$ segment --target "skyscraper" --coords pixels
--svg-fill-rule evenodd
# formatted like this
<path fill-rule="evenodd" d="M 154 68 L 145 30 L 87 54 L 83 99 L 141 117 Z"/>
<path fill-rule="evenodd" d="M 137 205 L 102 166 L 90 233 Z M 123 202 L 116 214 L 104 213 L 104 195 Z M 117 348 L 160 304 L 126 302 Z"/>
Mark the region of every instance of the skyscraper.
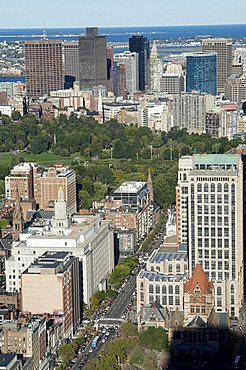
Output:
<path fill-rule="evenodd" d="M 193 89 L 198 91 L 216 96 L 217 94 L 217 55 L 214 51 L 210 53 L 195 53 L 187 56 L 186 63 L 187 61 L 186 68 L 186 92 L 191 92 Z"/>
<path fill-rule="evenodd" d="M 98 36 L 98 28 L 86 28 L 86 35 L 79 37 L 79 66 L 80 88 L 86 88 L 91 87 L 99 85 L 107 86 L 107 55 L 106 36 Z"/>
<path fill-rule="evenodd" d="M 162 62 L 159 55 L 155 41 L 154 42 L 151 51 L 150 55 L 149 64 L 149 86 L 150 90 L 159 92 L 160 90 L 160 80 L 162 76 L 163 69 Z"/>
<path fill-rule="evenodd" d="M 126 83 L 126 89 L 128 94 L 132 97 L 134 93 L 138 91 L 139 89 L 139 75 L 138 70 L 139 72 L 138 54 L 134 52 L 125 51 L 124 53 L 115 54 L 114 57 L 114 61 L 120 64 L 124 64 L 125 75 Z"/>
<path fill-rule="evenodd" d="M 32 98 L 36 99 L 46 94 L 49 94 L 51 90 L 56 90 L 63 89 L 63 69 L 62 46 L 62 41 L 58 40 L 42 40 L 34 41 L 30 40 L 25 42 L 24 50 L 25 56 L 25 62 L 26 84 L 27 95 Z"/>
<path fill-rule="evenodd" d="M 64 54 L 64 64 L 65 84 L 65 88 L 68 87 L 74 87 L 72 86 L 66 86 L 66 83 L 68 83 L 71 81 L 79 81 L 79 46 L 78 41 L 65 41 L 63 46 Z"/>
<path fill-rule="evenodd" d="M 140 36 L 132 36 L 129 40 L 129 48 L 130 52 L 134 52 L 138 53 L 139 57 L 139 90 L 144 91 L 148 82 L 148 61 L 150 52 L 149 47 L 149 43 L 148 39 L 142 36 L 142 35 Z"/>
<path fill-rule="evenodd" d="M 202 41 L 202 52 L 210 52 L 212 51 L 217 53 L 217 88 L 219 94 L 225 91 L 225 86 L 227 79 L 232 73 L 232 64 L 233 60 L 232 47 L 232 39 L 214 38 L 216 39 L 206 39 Z"/>

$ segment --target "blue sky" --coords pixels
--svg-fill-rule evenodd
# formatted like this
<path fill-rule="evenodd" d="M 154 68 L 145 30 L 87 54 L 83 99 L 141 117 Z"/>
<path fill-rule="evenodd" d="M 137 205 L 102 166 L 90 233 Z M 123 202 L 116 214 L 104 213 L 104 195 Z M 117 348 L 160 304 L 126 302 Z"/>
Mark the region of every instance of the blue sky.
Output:
<path fill-rule="evenodd" d="M 71 27 L 82 27 L 95 25 L 100 27 L 127 26 L 176 25 L 223 24 L 246 23 L 245 19 L 246 9 L 246 0 L 119 0 L 22 0 L 1 0 L 1 19 L 0 28 L 26 28 Z"/>

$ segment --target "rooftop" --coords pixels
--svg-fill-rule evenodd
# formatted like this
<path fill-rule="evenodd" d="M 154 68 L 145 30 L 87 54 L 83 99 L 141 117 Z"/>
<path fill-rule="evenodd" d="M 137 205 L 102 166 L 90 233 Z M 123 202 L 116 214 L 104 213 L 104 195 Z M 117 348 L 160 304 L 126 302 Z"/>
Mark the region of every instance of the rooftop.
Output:
<path fill-rule="evenodd" d="M 1 353 L 0 356 L 0 368 L 5 367 L 6 367 L 12 362 L 14 358 L 17 358 L 17 355 L 15 354 L 5 354 Z"/>
<path fill-rule="evenodd" d="M 182 260 L 187 261 L 188 259 L 187 254 L 178 252 L 177 253 L 173 252 L 168 252 L 156 251 L 158 252 L 154 252 L 150 258 L 149 262 L 152 263 L 160 263 L 166 261 L 173 261 L 177 260 L 178 261 Z"/>
<path fill-rule="evenodd" d="M 139 277 L 150 281 L 163 282 L 181 282 L 185 280 L 186 280 L 187 277 L 186 274 L 179 275 L 175 275 L 159 274 L 156 272 L 148 272 L 143 270 L 143 271 L 140 272 Z"/>
<path fill-rule="evenodd" d="M 143 187 L 147 185 L 147 183 L 145 182 L 138 182 L 131 181 L 127 182 L 123 182 L 114 192 L 114 194 L 117 193 L 136 193 L 140 191 Z"/>
<path fill-rule="evenodd" d="M 241 159 L 241 155 L 227 154 L 195 154 L 193 157 L 193 162 L 194 166 L 203 164 L 207 165 L 211 164 L 220 166 L 221 165 L 228 165 L 226 164 L 234 165 L 238 165 Z"/>

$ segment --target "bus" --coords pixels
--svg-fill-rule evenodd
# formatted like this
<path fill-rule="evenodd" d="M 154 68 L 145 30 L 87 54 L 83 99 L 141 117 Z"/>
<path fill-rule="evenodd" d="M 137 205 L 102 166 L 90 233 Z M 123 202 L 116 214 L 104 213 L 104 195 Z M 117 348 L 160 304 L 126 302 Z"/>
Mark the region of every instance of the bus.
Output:
<path fill-rule="evenodd" d="M 239 364 L 240 360 L 240 356 L 236 356 L 235 361 L 233 363 L 233 369 L 238 369 Z"/>
<path fill-rule="evenodd" d="M 98 341 L 100 337 L 98 336 L 94 337 L 94 339 L 92 341 L 92 345 L 91 346 L 93 349 L 97 347 Z"/>

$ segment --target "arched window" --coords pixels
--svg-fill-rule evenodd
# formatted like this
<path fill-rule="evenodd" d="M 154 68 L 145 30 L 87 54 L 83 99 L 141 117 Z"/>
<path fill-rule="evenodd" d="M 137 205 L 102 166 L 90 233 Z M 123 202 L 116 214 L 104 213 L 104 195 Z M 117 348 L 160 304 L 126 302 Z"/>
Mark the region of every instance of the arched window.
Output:
<path fill-rule="evenodd" d="M 175 288 L 175 294 L 178 295 L 180 294 L 180 289 L 179 285 L 176 285 Z"/>
<path fill-rule="evenodd" d="M 170 263 L 168 267 L 168 272 L 171 273 L 172 273 L 172 265 Z"/>
<path fill-rule="evenodd" d="M 154 293 L 154 289 L 153 285 L 149 285 L 149 293 L 153 294 Z"/>
<path fill-rule="evenodd" d="M 204 192 L 208 192 L 209 191 L 209 187 L 207 183 L 205 183 L 204 186 Z"/>
<path fill-rule="evenodd" d="M 155 288 L 156 294 L 160 294 L 160 286 L 158 285 L 157 284 Z"/>
<path fill-rule="evenodd" d="M 197 190 L 198 192 L 202 192 L 202 185 L 203 184 L 199 183 L 197 185 Z"/>
<path fill-rule="evenodd" d="M 150 269 L 152 271 L 154 271 L 154 267 L 152 265 Z"/>
<path fill-rule="evenodd" d="M 225 183 L 224 186 L 224 192 L 228 192 L 229 190 L 229 188 L 228 183 Z"/>
<path fill-rule="evenodd" d="M 222 295 L 222 291 L 220 286 L 218 286 L 217 289 L 217 296 L 221 296 Z"/>
<path fill-rule="evenodd" d="M 156 271 L 160 272 L 160 267 L 158 265 L 156 268 Z"/>
<path fill-rule="evenodd" d="M 184 267 L 184 271 L 186 272 L 188 268 L 187 269 L 187 264 L 185 264 Z"/>
<path fill-rule="evenodd" d="M 140 289 L 143 290 L 144 288 L 144 283 L 142 281 L 140 284 Z"/>
<path fill-rule="evenodd" d="M 169 294 L 173 294 L 173 287 L 174 286 L 170 285 L 168 291 L 169 289 Z"/>
<path fill-rule="evenodd" d="M 222 192 L 222 185 L 223 184 L 219 183 L 217 185 L 217 192 Z"/>
<path fill-rule="evenodd" d="M 166 285 L 162 286 L 162 294 L 166 294 L 167 292 L 166 286 L 164 286 Z"/>
<path fill-rule="evenodd" d="M 180 264 L 177 264 L 176 267 L 176 273 L 180 273 Z"/>
<path fill-rule="evenodd" d="M 215 184 L 213 182 L 211 185 L 211 192 L 215 192 Z"/>
<path fill-rule="evenodd" d="M 234 289 L 234 285 L 232 283 L 231 288 L 231 294 L 234 294 L 235 290 Z"/>

